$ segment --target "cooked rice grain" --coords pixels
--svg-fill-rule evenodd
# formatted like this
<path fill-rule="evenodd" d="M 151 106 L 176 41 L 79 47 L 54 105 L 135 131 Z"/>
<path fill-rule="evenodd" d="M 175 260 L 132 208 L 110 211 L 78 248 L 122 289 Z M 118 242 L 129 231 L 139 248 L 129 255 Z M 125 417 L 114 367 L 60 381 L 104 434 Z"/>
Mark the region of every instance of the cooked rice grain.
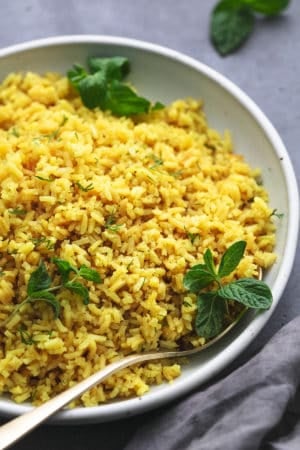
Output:
<path fill-rule="evenodd" d="M 59 319 L 54 319 L 52 309 L 44 302 L 24 306 L 1 331 L 0 360 L 0 392 L 10 394 L 16 402 L 31 401 L 35 404 L 41 403 L 111 362 L 129 353 L 154 350 L 160 347 L 177 348 L 183 340 L 194 345 L 205 342 L 192 331 L 196 308 L 194 296 L 183 291 L 183 274 L 194 264 L 202 261 L 204 250 L 211 248 L 216 262 L 227 247 L 237 240 L 247 240 L 247 254 L 237 269 L 237 276 L 256 277 L 259 266 L 265 269 L 276 260 L 273 251 L 275 236 L 267 194 L 259 182 L 259 170 L 250 168 L 241 156 L 233 153 L 229 132 L 222 135 L 208 127 L 200 102 L 191 99 L 176 101 L 165 109 L 139 118 L 116 118 L 107 113 L 86 109 L 65 78 L 52 73 L 44 76 L 28 73 L 9 75 L 0 87 L 0 178 L 1 188 L 0 211 L 0 321 L 5 320 L 16 305 L 26 298 L 26 287 L 31 274 L 42 259 L 51 267 L 50 258 L 55 255 L 78 267 L 83 264 L 97 270 L 103 278 L 103 284 L 88 283 L 91 304 L 85 306 L 81 300 L 69 292 L 60 293 L 61 314 Z M 151 385 L 173 380 L 181 373 L 178 363 L 165 361 L 126 369 L 84 394 L 78 402 L 86 406 L 145 393 Z M 22 328 L 33 339 L 34 343 L 22 342 Z"/>

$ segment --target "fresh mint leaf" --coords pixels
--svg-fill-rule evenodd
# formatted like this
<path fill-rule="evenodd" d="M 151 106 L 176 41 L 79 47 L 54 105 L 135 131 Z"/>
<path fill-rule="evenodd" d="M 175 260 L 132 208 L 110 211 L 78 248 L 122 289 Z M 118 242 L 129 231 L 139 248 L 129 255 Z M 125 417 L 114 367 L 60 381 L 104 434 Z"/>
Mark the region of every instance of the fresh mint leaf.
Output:
<path fill-rule="evenodd" d="M 216 277 L 216 270 L 215 265 L 213 260 L 213 256 L 211 250 L 209 249 L 207 249 L 204 254 L 204 261 L 206 265 L 209 272 L 215 277 Z"/>
<path fill-rule="evenodd" d="M 219 0 L 214 9 L 215 10 L 221 11 L 222 10 L 237 9 L 244 5 L 247 0 Z"/>
<path fill-rule="evenodd" d="M 216 279 L 216 276 L 211 273 L 205 264 L 198 264 L 189 269 L 188 271 L 184 276 L 183 280 L 183 284 L 186 289 L 194 293 L 198 293 L 202 289 L 206 287 Z"/>
<path fill-rule="evenodd" d="M 36 291 L 32 293 L 31 294 L 29 298 L 28 296 L 28 303 L 34 303 L 35 301 L 39 301 L 41 300 L 48 303 L 53 309 L 55 318 L 58 318 L 60 313 L 60 304 L 56 298 L 55 295 L 50 292 L 46 290 L 39 290 L 41 291 Z"/>
<path fill-rule="evenodd" d="M 217 4 L 212 13 L 210 27 L 210 32 L 212 43 L 220 54 L 224 56 L 238 49 L 248 38 L 253 31 L 254 23 L 254 15 L 250 7 L 237 0 L 222 0 Z"/>
<path fill-rule="evenodd" d="M 109 110 L 115 115 L 120 116 L 128 116 L 143 113 L 147 113 L 151 107 L 151 103 L 146 99 L 137 95 L 130 87 L 126 85 L 121 83 L 117 80 L 113 80 L 107 92 L 105 107 Z"/>
<path fill-rule="evenodd" d="M 88 73 L 82 66 L 75 64 L 72 69 L 67 72 L 70 83 L 77 89 L 85 106 L 91 109 L 98 107 L 103 110 L 110 110 L 114 115 L 121 116 L 129 116 L 160 109 L 164 107 L 163 103 L 157 102 L 152 106 L 150 101 L 136 94 L 133 89 L 121 82 L 124 77 L 129 71 L 129 63 L 128 58 L 118 57 L 106 58 L 93 57 L 89 58 L 88 63 L 91 73 Z"/>
<path fill-rule="evenodd" d="M 273 16 L 280 13 L 289 6 L 291 0 L 220 0 L 217 4 L 212 13 L 211 18 L 210 29 L 211 39 L 215 47 L 220 54 L 224 56 L 238 49 L 247 39 L 253 31 L 255 17 L 254 13 L 259 13 L 268 16 Z"/>
<path fill-rule="evenodd" d="M 221 259 L 220 265 L 218 271 L 218 276 L 221 278 L 227 276 L 234 271 L 243 257 L 246 246 L 246 241 L 237 241 L 228 248 L 223 255 Z"/>
<path fill-rule="evenodd" d="M 77 89 L 80 82 L 81 81 L 88 76 L 88 74 L 84 68 L 80 65 L 76 64 L 74 64 L 72 69 L 67 72 L 67 76 L 72 85 Z"/>
<path fill-rule="evenodd" d="M 73 266 L 67 261 L 63 259 L 55 257 L 50 260 L 56 265 L 56 266 L 61 276 L 63 284 L 64 284 L 68 281 L 69 277 L 69 274 L 72 272 L 77 273 L 77 269 Z"/>
<path fill-rule="evenodd" d="M 262 281 L 254 279 L 248 278 L 243 278 L 236 281 L 223 286 L 218 290 L 218 295 L 223 298 L 229 300 L 233 300 L 238 302 L 250 308 L 261 309 L 269 309 L 272 303 L 272 293 L 269 287 Z"/>
<path fill-rule="evenodd" d="M 83 301 L 83 302 L 86 306 L 89 302 L 89 292 L 87 288 L 82 284 L 80 282 L 72 281 L 68 281 L 68 282 L 64 284 L 64 287 L 75 293 L 81 297 L 82 297 Z"/>
<path fill-rule="evenodd" d="M 151 107 L 151 111 L 155 111 L 160 110 L 165 108 L 165 105 L 163 103 L 159 102 L 155 102 L 153 106 Z"/>
<path fill-rule="evenodd" d="M 38 267 L 31 275 L 28 282 L 27 289 L 27 293 L 30 297 L 36 292 L 45 290 L 49 288 L 51 284 L 51 278 L 47 270 L 45 263 L 41 261 Z"/>
<path fill-rule="evenodd" d="M 262 281 L 252 278 L 243 278 L 224 285 L 222 282 L 222 278 L 230 274 L 238 265 L 244 254 L 246 243 L 245 241 L 237 241 L 228 248 L 223 255 L 217 273 L 215 267 L 211 250 L 207 249 L 204 254 L 204 264 L 199 264 L 194 266 L 185 273 L 183 280 L 183 284 L 185 288 L 191 292 L 198 294 L 197 301 L 197 311 L 195 325 L 195 329 L 198 335 L 209 339 L 219 334 L 223 329 L 225 316 L 228 309 L 228 301 L 235 301 L 242 304 L 248 308 L 261 309 L 269 309 L 272 303 L 272 293 L 267 284 Z M 212 291 L 199 292 L 203 289 L 207 288 L 213 281 L 218 288 Z"/>
<path fill-rule="evenodd" d="M 106 104 L 107 82 L 105 76 L 102 72 L 98 72 L 87 76 L 79 81 L 78 86 L 78 90 L 84 105 L 91 109 L 98 107 L 105 109 Z"/>
<path fill-rule="evenodd" d="M 92 281 L 96 283 L 102 283 L 102 280 L 100 274 L 95 270 L 87 267 L 83 265 L 83 266 L 80 267 L 78 271 L 78 275 L 85 279 L 89 281 Z"/>
<path fill-rule="evenodd" d="M 101 283 L 102 281 L 100 274 L 95 270 L 83 265 L 78 269 L 70 264 L 69 262 L 63 259 L 54 257 L 50 260 L 57 267 L 61 280 L 59 284 L 54 284 L 57 278 L 57 275 L 52 281 L 45 264 L 42 260 L 37 268 L 30 276 L 27 287 L 27 296 L 23 301 L 18 303 L 8 317 L 4 321 L 0 322 L 0 328 L 8 323 L 12 317 L 20 311 L 24 305 L 38 301 L 43 301 L 48 303 L 53 308 L 55 317 L 58 318 L 60 314 L 60 303 L 56 296 L 53 292 L 67 289 L 81 296 L 85 305 L 89 304 L 89 291 L 83 284 L 77 281 L 78 277 L 97 283 Z M 75 272 L 75 275 L 70 281 L 69 278 L 71 272 Z M 43 236 L 36 241 L 39 243 L 44 241 Z M 3 273 L 0 269 L 0 277 Z"/>
<path fill-rule="evenodd" d="M 120 57 L 116 56 L 116 57 L 105 58 L 99 57 L 90 57 L 88 60 L 88 65 L 92 74 L 93 74 L 99 71 L 103 72 L 107 80 L 116 80 L 120 81 L 129 73 L 130 67 L 128 58 Z"/>
<path fill-rule="evenodd" d="M 285 9 L 287 8 L 290 2 L 290 0 L 243 0 L 243 2 L 256 12 L 266 15 L 270 16 L 279 14 L 280 13 Z"/>
<path fill-rule="evenodd" d="M 214 292 L 208 292 L 202 294 L 198 296 L 197 301 L 197 313 L 195 321 L 195 328 L 197 335 L 208 339 L 212 338 L 219 334 L 223 330 L 224 324 L 224 318 L 226 309 L 225 306 L 225 301 L 221 298 Z"/>

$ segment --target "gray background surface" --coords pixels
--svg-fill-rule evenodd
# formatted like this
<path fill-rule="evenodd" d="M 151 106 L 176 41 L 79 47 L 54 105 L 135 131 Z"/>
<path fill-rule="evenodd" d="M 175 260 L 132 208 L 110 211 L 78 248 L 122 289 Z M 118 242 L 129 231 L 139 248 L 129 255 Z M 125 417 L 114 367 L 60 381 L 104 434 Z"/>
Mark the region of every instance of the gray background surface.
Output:
<path fill-rule="evenodd" d="M 8 2 L 1 2 L 0 29 L 0 47 L 44 37 L 68 34 L 103 34 L 128 37 L 144 40 L 170 47 L 187 54 L 214 68 L 229 78 L 245 91 L 267 115 L 280 134 L 288 150 L 299 182 L 300 162 L 300 81 L 300 29 L 299 25 L 300 9 L 300 0 L 292 0 L 290 8 L 279 18 L 257 20 L 253 35 L 242 49 L 230 56 L 222 59 L 212 48 L 208 37 L 209 17 L 216 0 L 79 0 L 12 0 Z M 154 415 L 156 411 L 130 419 L 106 424 L 62 427 L 54 426 L 43 426 L 12 448 L 18 450 L 29 450 L 102 449 L 109 450 L 122 449 L 136 429 L 150 417 Z M 298 248 L 294 269 L 282 299 L 266 328 L 260 334 L 243 355 L 223 373 L 227 373 L 247 360 L 262 347 L 271 336 L 286 323 L 300 313 L 300 306 L 296 299 L 300 283 L 299 277 L 300 257 Z"/>

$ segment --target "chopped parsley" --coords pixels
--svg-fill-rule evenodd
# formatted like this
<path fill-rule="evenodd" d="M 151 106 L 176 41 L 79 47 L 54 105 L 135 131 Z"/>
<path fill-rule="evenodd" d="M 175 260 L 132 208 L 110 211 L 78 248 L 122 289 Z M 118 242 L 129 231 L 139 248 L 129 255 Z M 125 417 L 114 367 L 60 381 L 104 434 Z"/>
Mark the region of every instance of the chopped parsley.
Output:
<path fill-rule="evenodd" d="M 274 216 L 278 218 L 278 219 L 282 219 L 284 217 L 284 213 L 278 213 L 276 208 L 275 208 L 270 215 L 270 217 Z"/>
<path fill-rule="evenodd" d="M 48 138 L 49 142 L 50 140 L 54 140 L 58 138 L 62 128 L 66 123 L 68 121 L 68 117 L 65 115 L 64 114 L 62 120 L 57 129 L 56 129 L 52 132 L 48 134 L 44 134 L 43 136 L 44 138 Z"/>
<path fill-rule="evenodd" d="M 182 302 L 183 306 L 187 307 L 191 307 L 192 306 L 190 302 L 189 304 L 189 302 L 185 300 Z"/>
<path fill-rule="evenodd" d="M 109 230 L 115 233 L 117 233 L 119 230 L 123 225 L 124 224 L 117 224 L 117 219 L 115 210 L 113 210 L 106 219 L 104 226 L 107 230 Z"/>
<path fill-rule="evenodd" d="M 20 335 L 21 341 L 23 343 L 27 345 L 32 345 L 36 342 L 31 334 L 29 333 L 24 325 L 21 325 L 18 330 Z"/>
<path fill-rule="evenodd" d="M 55 243 L 50 239 L 44 236 L 42 236 L 40 237 L 31 239 L 35 247 L 45 246 L 46 249 L 50 250 L 54 249 L 54 247 Z"/>
<path fill-rule="evenodd" d="M 27 345 L 31 345 L 35 344 L 40 341 L 39 337 L 42 335 L 48 335 L 50 339 L 53 332 L 52 330 L 47 330 L 39 332 L 34 335 L 29 333 L 25 325 L 21 324 L 18 330 L 19 334 L 20 334 L 21 342 Z"/>
<path fill-rule="evenodd" d="M 9 129 L 9 133 L 14 136 L 16 137 L 20 137 L 20 134 L 18 130 L 14 127 L 10 130 Z"/>
<path fill-rule="evenodd" d="M 52 182 L 56 179 L 54 177 L 50 176 L 49 178 L 38 175 L 35 175 L 35 178 L 39 179 L 39 180 L 48 182 Z"/>
<path fill-rule="evenodd" d="M 10 214 L 18 216 L 22 216 L 27 214 L 27 210 L 24 209 L 20 207 L 18 207 L 14 209 L 10 209 L 8 210 Z"/>
<path fill-rule="evenodd" d="M 178 170 L 173 172 L 169 172 L 169 175 L 173 176 L 174 178 L 178 178 L 183 174 L 183 170 L 181 169 Z"/>
<path fill-rule="evenodd" d="M 77 182 L 75 183 L 78 188 L 84 192 L 86 192 L 90 191 L 94 189 L 94 187 L 93 183 L 90 183 L 85 186 L 84 186 L 79 182 Z"/>
<path fill-rule="evenodd" d="M 151 154 L 150 157 L 153 160 L 154 164 L 149 168 L 153 170 L 154 169 L 158 167 L 163 165 L 164 163 L 164 162 L 161 157 L 156 156 L 155 154 Z"/>
<path fill-rule="evenodd" d="M 192 244 L 194 244 L 197 238 L 198 239 L 200 238 L 200 234 L 198 233 L 192 233 L 187 231 L 186 234 L 187 234 L 187 238 L 189 239 Z"/>

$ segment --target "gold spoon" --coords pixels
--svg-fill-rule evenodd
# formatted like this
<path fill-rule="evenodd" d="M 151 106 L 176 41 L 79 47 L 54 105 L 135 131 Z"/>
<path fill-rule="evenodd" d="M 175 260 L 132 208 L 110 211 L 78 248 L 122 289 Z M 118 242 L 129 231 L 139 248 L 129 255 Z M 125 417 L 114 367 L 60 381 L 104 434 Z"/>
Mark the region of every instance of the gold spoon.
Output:
<path fill-rule="evenodd" d="M 0 450 L 6 449 L 13 444 L 66 405 L 89 389 L 103 381 L 111 375 L 125 368 L 142 362 L 167 358 L 175 358 L 189 356 L 198 353 L 210 347 L 223 338 L 239 321 L 246 310 L 242 310 L 244 311 L 221 333 L 211 340 L 202 346 L 187 350 L 171 351 L 163 350 L 141 354 L 130 355 L 110 364 L 82 381 L 51 399 L 45 403 L 10 421 L 0 427 Z"/>

